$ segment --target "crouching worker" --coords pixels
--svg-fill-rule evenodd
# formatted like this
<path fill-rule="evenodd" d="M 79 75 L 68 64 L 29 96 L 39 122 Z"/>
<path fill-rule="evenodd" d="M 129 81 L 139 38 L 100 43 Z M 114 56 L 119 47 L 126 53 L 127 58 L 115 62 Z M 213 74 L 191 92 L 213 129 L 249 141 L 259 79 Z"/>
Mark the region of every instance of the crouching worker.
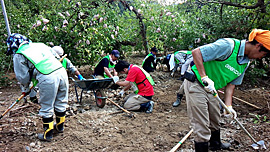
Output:
<path fill-rule="evenodd" d="M 22 92 L 25 96 L 29 94 L 30 90 L 29 85 L 32 79 L 34 79 L 38 82 L 36 86 L 40 89 L 40 102 L 41 108 L 38 115 L 42 116 L 44 133 L 42 134 L 38 134 L 38 139 L 45 141 L 51 141 L 53 137 L 53 130 L 54 128 L 59 132 L 63 132 L 65 119 L 66 108 L 68 101 L 68 86 L 69 88 L 67 72 L 61 64 L 55 57 L 50 47 L 42 43 L 33 43 L 27 38 L 21 34 L 13 33 L 8 37 L 7 42 L 8 49 L 6 55 L 13 55 L 14 72 L 15 72 L 17 80 L 19 81 L 22 86 Z M 56 116 L 56 125 L 54 126 L 54 122 L 53 117 L 54 113 Z"/>
<path fill-rule="evenodd" d="M 124 100 L 125 100 L 124 108 L 128 110 L 137 111 L 143 111 L 147 113 L 152 113 L 154 105 L 154 103 L 152 100 L 152 96 L 154 95 L 154 91 L 153 88 L 154 82 L 152 78 L 149 73 L 148 73 L 142 68 L 136 65 L 130 64 L 128 62 L 124 61 L 119 61 L 115 66 L 115 70 L 119 73 L 123 74 L 127 74 L 127 77 L 125 81 L 119 81 L 119 77 L 115 76 L 113 77 L 114 81 L 117 85 L 125 87 L 124 91 L 129 90 L 127 89 L 133 88 L 134 92 L 126 97 Z"/>

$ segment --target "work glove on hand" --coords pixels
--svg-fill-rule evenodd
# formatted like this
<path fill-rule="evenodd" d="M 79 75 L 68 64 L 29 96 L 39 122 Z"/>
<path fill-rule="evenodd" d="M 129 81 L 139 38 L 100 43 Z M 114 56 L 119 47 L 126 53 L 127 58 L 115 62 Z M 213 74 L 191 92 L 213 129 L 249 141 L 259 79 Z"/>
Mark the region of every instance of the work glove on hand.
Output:
<path fill-rule="evenodd" d="M 236 111 L 231 107 L 233 106 L 227 106 L 228 110 L 232 113 L 232 115 L 226 111 L 226 109 L 223 110 L 224 114 L 225 117 L 229 117 L 235 119 L 237 118 L 237 114 Z"/>
<path fill-rule="evenodd" d="M 204 89 L 208 92 L 212 93 L 213 94 L 215 90 L 214 83 L 210 78 L 207 77 L 209 76 L 205 76 L 201 78 L 202 81 L 205 86 L 204 85 Z"/>
<path fill-rule="evenodd" d="M 125 92 L 123 88 L 118 94 L 118 96 L 119 94 L 122 98 Z"/>
<path fill-rule="evenodd" d="M 83 78 L 83 77 L 80 73 L 78 76 L 79 81 L 80 80 L 85 80 L 85 78 Z"/>
<path fill-rule="evenodd" d="M 114 76 L 112 77 L 114 82 L 115 83 L 119 81 L 119 77 L 118 76 Z"/>

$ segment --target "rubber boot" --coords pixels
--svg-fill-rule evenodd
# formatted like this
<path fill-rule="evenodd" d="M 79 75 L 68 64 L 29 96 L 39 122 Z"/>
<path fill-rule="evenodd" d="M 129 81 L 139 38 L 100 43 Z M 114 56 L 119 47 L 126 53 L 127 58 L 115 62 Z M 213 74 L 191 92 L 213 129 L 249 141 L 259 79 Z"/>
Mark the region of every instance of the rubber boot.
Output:
<path fill-rule="evenodd" d="M 147 110 L 150 105 L 150 102 L 148 102 L 140 104 L 140 108 L 139 111 L 144 112 Z"/>
<path fill-rule="evenodd" d="M 177 100 L 173 103 L 173 107 L 176 107 L 180 105 L 181 104 L 181 100 L 183 96 L 183 94 L 181 94 L 177 93 Z"/>
<path fill-rule="evenodd" d="M 56 132 L 59 133 L 63 133 L 64 129 L 65 115 L 66 112 L 59 112 L 55 111 L 56 119 L 56 124 L 54 126 Z"/>
<path fill-rule="evenodd" d="M 148 108 L 146 111 L 146 113 L 152 113 L 154 105 L 154 102 L 153 101 L 149 101 L 150 106 Z"/>
<path fill-rule="evenodd" d="M 49 117 L 51 118 L 43 118 L 43 122 L 44 134 L 38 134 L 38 139 L 42 140 L 43 141 L 49 141 L 49 142 L 52 140 L 53 136 L 53 117 Z"/>
<path fill-rule="evenodd" d="M 209 143 L 210 141 L 210 144 L 209 149 L 213 151 L 220 150 L 228 150 L 231 145 L 230 143 L 222 143 L 220 137 L 220 130 L 215 130 L 217 131 L 211 131 L 211 137 Z"/>
<path fill-rule="evenodd" d="M 208 147 L 208 142 L 196 142 L 195 140 L 195 152 L 208 152 L 208 149 L 209 145 Z"/>

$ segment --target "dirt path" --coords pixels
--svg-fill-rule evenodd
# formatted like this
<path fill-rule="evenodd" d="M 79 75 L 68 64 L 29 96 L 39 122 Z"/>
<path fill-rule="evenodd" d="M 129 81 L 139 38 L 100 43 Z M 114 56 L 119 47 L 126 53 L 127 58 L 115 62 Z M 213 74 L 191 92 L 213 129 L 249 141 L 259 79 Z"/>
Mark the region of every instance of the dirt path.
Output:
<path fill-rule="evenodd" d="M 140 152 L 144 151 L 149 152 L 161 152 L 168 151 L 181 140 L 186 133 L 190 130 L 189 125 L 189 120 L 187 115 L 185 98 L 179 107 L 171 107 L 176 98 L 175 91 L 179 88 L 181 81 L 170 77 L 169 73 L 158 71 L 152 74 L 156 83 L 154 100 L 155 104 L 153 113 L 149 114 L 137 112 L 133 112 L 136 117 L 132 118 L 128 117 L 125 113 L 116 113 L 122 111 L 108 101 L 104 108 L 98 108 L 95 104 L 93 93 L 84 93 L 83 99 L 84 105 L 82 106 L 76 102 L 76 98 L 73 83 L 70 83 L 69 105 L 65 126 L 65 132 L 54 137 L 53 142 L 40 142 L 37 138 L 36 133 L 42 133 L 42 128 L 41 119 L 37 116 L 39 107 L 38 105 L 21 102 L 9 113 L 0 120 L 0 151 L 14 152 L 15 151 L 104 151 L 109 152 L 113 151 L 118 152 Z M 262 111 L 234 99 L 234 104 L 235 110 L 239 113 L 238 118 L 256 139 L 265 141 L 267 147 L 270 147 L 269 140 L 270 131 L 269 122 L 269 90 L 258 88 L 245 90 L 240 87 L 234 93 L 235 96 L 263 108 Z M 249 138 L 234 122 L 229 119 L 222 117 L 222 140 L 233 143 L 231 151 L 253 151 L 250 146 L 252 142 Z M 7 88 L 0 88 L 0 113 L 3 113 L 16 99 L 20 94 L 19 86 L 15 85 Z M 193 143 L 194 139 L 192 134 L 179 149 L 185 152 L 194 150 Z M 122 100 L 117 100 L 110 91 L 106 94 L 113 100 L 122 106 Z M 134 58 L 131 63 L 139 63 L 143 58 Z"/>

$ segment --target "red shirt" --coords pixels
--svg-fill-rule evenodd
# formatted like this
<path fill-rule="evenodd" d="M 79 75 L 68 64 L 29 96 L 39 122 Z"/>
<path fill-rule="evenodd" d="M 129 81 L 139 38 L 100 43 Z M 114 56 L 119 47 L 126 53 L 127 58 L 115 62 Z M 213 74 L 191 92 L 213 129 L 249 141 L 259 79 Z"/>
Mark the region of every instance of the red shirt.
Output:
<path fill-rule="evenodd" d="M 153 86 L 151 85 L 149 81 L 146 77 L 145 75 L 140 68 L 133 66 L 133 64 L 131 64 L 129 68 L 128 74 L 126 80 L 126 81 L 135 82 L 137 85 L 139 91 L 138 94 L 142 96 L 153 96 L 154 94 Z M 144 83 L 141 83 L 142 82 Z"/>

